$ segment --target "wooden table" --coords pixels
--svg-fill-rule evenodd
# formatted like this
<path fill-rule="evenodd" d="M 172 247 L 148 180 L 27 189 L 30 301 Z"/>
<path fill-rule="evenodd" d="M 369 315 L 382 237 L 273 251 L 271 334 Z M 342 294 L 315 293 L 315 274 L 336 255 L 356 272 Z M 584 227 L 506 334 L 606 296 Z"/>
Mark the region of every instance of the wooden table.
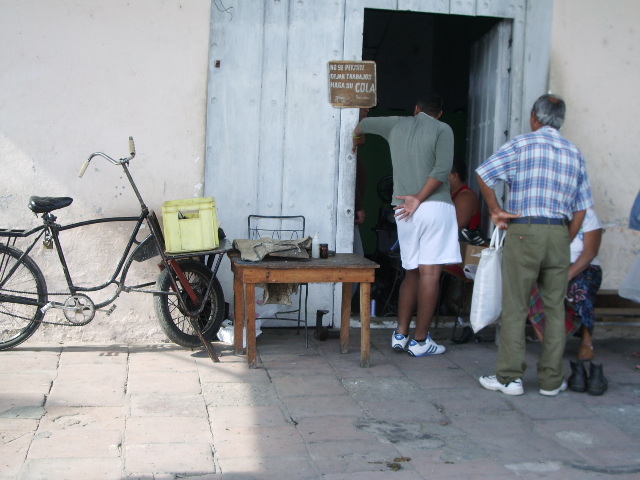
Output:
<path fill-rule="evenodd" d="M 294 259 L 268 259 L 258 262 L 243 261 L 238 253 L 228 253 L 234 278 L 235 310 L 234 337 L 235 354 L 243 354 L 243 328 L 246 323 L 246 351 L 249 367 L 255 368 L 257 355 L 256 340 L 255 286 L 261 283 L 342 283 L 342 303 L 340 337 L 341 353 L 347 353 L 349 348 L 350 320 L 350 311 L 352 291 L 352 283 L 360 283 L 361 349 L 361 367 L 370 367 L 370 313 L 371 285 L 374 281 L 375 269 L 379 267 L 376 263 L 356 254 L 338 253 L 326 259 L 312 259 L 308 260 Z"/>

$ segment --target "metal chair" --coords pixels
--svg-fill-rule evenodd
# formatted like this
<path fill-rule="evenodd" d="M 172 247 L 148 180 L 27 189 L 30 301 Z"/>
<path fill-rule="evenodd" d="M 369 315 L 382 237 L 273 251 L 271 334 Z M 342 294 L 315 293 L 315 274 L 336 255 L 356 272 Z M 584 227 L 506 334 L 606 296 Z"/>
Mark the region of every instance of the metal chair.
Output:
<path fill-rule="evenodd" d="M 248 220 L 248 239 L 253 240 L 266 237 L 281 240 L 296 240 L 306 237 L 305 230 L 305 217 L 300 215 L 292 216 L 277 216 L 249 215 Z M 298 333 L 299 334 L 301 321 L 304 321 L 305 339 L 305 345 L 308 349 L 308 322 L 307 315 L 308 293 L 308 284 L 298 284 L 298 308 L 294 309 L 277 312 L 274 316 L 260 317 L 260 320 L 274 320 L 297 321 Z M 304 288 L 304 319 L 302 316 L 302 291 Z"/>

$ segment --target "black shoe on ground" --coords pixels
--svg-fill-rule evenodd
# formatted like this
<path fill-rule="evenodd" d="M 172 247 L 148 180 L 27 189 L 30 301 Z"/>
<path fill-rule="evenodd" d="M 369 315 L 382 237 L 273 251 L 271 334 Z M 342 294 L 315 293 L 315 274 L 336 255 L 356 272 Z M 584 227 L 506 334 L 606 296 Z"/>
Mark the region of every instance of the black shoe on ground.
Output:
<path fill-rule="evenodd" d="M 587 391 L 587 373 L 583 361 L 579 360 L 576 362 L 570 361 L 571 370 L 571 374 L 568 380 L 568 385 L 571 390 L 577 392 L 583 392 Z"/>
<path fill-rule="evenodd" d="M 603 365 L 591 363 L 589 376 L 588 383 L 587 393 L 591 395 L 601 395 L 607 390 L 608 386 L 607 380 L 604 376 L 603 371 Z"/>

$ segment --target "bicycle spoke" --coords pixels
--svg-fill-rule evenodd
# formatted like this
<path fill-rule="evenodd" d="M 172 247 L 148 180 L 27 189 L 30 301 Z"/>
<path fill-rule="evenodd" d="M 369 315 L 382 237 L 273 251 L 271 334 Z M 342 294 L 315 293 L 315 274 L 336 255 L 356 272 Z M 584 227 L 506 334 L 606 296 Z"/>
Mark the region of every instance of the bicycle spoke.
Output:
<path fill-rule="evenodd" d="M 224 298 L 220 284 L 216 278 L 211 279 L 212 273 L 203 263 L 189 260 L 179 263 L 186 279 L 198 298 L 195 303 L 178 280 L 178 295 L 157 295 L 155 299 L 155 306 L 161 326 L 169 338 L 176 343 L 183 346 L 193 348 L 199 346 L 201 342 L 186 312 L 198 310 L 203 300 L 206 302 L 203 309 L 196 319 L 197 324 L 205 338 L 210 339 L 214 337 L 220 327 L 224 314 Z M 160 276 L 156 285 L 157 289 L 164 292 L 172 291 L 170 280 L 170 272 L 165 270 Z M 205 301 L 204 296 L 212 280 L 212 287 Z"/>
<path fill-rule="evenodd" d="M 4 294 L 11 298 L 0 302 L 0 349 L 9 348 L 18 344 L 27 339 L 38 327 L 43 314 L 37 305 L 30 305 L 20 302 L 20 298 L 35 301 L 44 302 L 46 298 L 46 285 L 39 269 L 28 256 L 19 261 L 22 252 L 12 247 L 0 246 L 0 263 L 1 267 L 0 278 L 3 284 L 0 293 Z"/>

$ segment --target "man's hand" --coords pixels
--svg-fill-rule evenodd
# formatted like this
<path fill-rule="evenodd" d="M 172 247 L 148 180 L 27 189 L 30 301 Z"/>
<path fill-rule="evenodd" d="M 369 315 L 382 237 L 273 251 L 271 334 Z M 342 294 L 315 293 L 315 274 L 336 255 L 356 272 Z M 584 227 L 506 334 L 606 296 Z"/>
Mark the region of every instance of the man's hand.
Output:
<path fill-rule="evenodd" d="M 510 219 L 521 217 L 521 214 L 513 214 L 506 211 L 498 207 L 495 211 L 491 213 L 491 217 L 494 224 L 500 229 L 508 229 Z"/>
<path fill-rule="evenodd" d="M 513 214 L 509 213 L 500 207 L 496 195 L 495 191 L 486 184 L 480 175 L 477 176 L 481 193 L 489 209 L 493 223 L 500 229 L 507 229 L 509 225 L 509 221 L 514 218 L 518 218 L 522 214 Z"/>
<path fill-rule="evenodd" d="M 395 214 L 394 215 L 398 221 L 404 219 L 408 221 L 419 207 L 421 203 L 417 197 L 412 195 L 407 195 L 405 196 L 397 196 L 396 198 L 403 200 L 405 204 L 394 207 Z"/>
<path fill-rule="evenodd" d="M 354 221 L 355 225 L 360 225 L 364 223 L 365 219 L 365 211 L 363 210 L 356 210 L 355 213 L 354 217 Z"/>

